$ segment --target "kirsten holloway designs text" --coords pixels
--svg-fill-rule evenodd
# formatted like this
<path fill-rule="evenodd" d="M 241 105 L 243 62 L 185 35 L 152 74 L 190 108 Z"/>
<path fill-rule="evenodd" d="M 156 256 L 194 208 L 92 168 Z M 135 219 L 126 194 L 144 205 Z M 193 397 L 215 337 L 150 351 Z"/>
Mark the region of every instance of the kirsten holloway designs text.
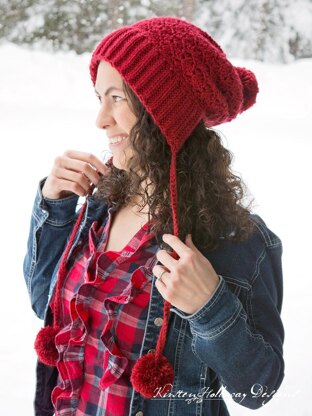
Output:
<path fill-rule="evenodd" d="M 169 386 L 172 390 L 173 384 L 168 384 L 162 387 L 155 389 L 156 392 L 153 398 L 172 398 L 183 399 L 189 404 L 193 402 L 200 403 L 204 400 L 215 399 L 220 399 L 222 395 L 222 387 L 226 390 L 226 386 L 221 386 L 216 393 L 211 387 L 206 387 L 197 393 L 192 393 L 181 390 L 177 390 L 176 392 L 166 392 Z M 267 386 L 263 386 L 259 384 L 254 384 L 251 389 L 251 397 L 256 398 L 261 397 L 265 398 L 262 404 L 265 404 L 266 399 L 267 399 L 277 392 L 274 390 L 269 394 L 267 391 Z M 232 393 L 228 392 L 237 403 L 241 403 L 246 397 L 248 393 L 239 393 L 241 392 Z"/>

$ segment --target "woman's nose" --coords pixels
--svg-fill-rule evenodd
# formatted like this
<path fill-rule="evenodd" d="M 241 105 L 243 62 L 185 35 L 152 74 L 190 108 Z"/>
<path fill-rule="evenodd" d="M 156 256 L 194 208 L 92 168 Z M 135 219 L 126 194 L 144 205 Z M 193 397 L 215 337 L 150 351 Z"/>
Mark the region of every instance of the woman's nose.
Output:
<path fill-rule="evenodd" d="M 111 126 L 115 124 L 114 118 L 109 110 L 108 106 L 103 104 L 102 102 L 98 115 L 96 119 L 96 126 L 101 129 L 104 129 Z"/>

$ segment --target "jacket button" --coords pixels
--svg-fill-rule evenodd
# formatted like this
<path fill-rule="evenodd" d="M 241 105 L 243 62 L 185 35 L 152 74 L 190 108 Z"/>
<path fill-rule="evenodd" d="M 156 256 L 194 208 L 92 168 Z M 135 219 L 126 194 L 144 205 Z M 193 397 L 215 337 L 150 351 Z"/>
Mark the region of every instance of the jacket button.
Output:
<path fill-rule="evenodd" d="M 159 327 L 160 326 L 162 326 L 163 322 L 163 318 L 159 317 L 157 317 L 156 319 L 155 317 L 154 324 Z"/>
<path fill-rule="evenodd" d="M 153 349 L 150 349 L 149 348 L 148 353 L 155 353 L 155 349 L 151 348 Z"/>
<path fill-rule="evenodd" d="M 140 411 L 136 413 L 135 416 L 143 416 L 143 412 L 141 411 Z"/>

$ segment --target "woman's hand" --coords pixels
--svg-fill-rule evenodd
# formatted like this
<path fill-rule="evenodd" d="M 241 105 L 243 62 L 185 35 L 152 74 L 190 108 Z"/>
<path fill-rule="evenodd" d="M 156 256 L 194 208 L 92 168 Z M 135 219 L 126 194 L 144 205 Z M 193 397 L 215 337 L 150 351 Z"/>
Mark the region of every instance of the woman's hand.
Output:
<path fill-rule="evenodd" d="M 90 188 L 92 184 L 97 185 L 101 175 L 105 175 L 110 172 L 110 168 L 107 166 L 94 155 L 74 150 L 67 150 L 62 156 L 56 157 L 51 172 L 47 178 L 42 189 L 42 194 L 44 198 L 55 199 L 59 199 L 74 194 L 81 196 L 85 196 Z"/>
<path fill-rule="evenodd" d="M 179 259 L 174 258 L 165 250 L 161 250 L 157 252 L 156 257 L 164 266 L 159 265 L 153 266 L 153 272 L 158 279 L 155 284 L 163 298 L 169 302 L 174 306 L 187 314 L 192 314 L 198 310 L 208 301 L 218 285 L 220 279 L 211 264 L 197 248 L 193 243 L 190 235 L 187 235 L 185 244 L 177 237 L 171 234 L 163 234 L 163 241 L 169 245 L 178 255 Z"/>

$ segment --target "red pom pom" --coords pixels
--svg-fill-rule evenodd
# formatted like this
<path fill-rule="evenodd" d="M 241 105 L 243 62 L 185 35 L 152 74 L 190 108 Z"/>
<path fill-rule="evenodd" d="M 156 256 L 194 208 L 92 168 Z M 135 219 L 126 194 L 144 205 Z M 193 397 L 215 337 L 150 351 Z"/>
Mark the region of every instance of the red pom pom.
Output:
<path fill-rule="evenodd" d="M 48 326 L 41 329 L 37 335 L 34 346 L 38 356 L 38 359 L 43 363 L 50 366 L 56 366 L 57 361 L 58 357 L 58 352 L 55 345 L 55 337 L 61 329 L 60 327 L 54 327 Z"/>
<path fill-rule="evenodd" d="M 170 363 L 166 357 L 161 355 L 157 361 L 155 353 L 149 353 L 141 357 L 137 362 L 133 368 L 131 376 L 131 382 L 135 390 L 139 392 L 143 396 L 147 398 L 151 398 L 157 395 L 157 392 L 161 392 L 161 394 L 168 393 L 172 387 L 174 379 L 174 372 Z"/>
<path fill-rule="evenodd" d="M 243 88 L 243 103 L 242 110 L 240 111 L 244 111 L 251 107 L 251 106 L 255 104 L 257 94 L 259 91 L 257 80 L 253 72 L 245 68 L 237 67 L 236 66 L 236 71 L 238 72 Z"/>

